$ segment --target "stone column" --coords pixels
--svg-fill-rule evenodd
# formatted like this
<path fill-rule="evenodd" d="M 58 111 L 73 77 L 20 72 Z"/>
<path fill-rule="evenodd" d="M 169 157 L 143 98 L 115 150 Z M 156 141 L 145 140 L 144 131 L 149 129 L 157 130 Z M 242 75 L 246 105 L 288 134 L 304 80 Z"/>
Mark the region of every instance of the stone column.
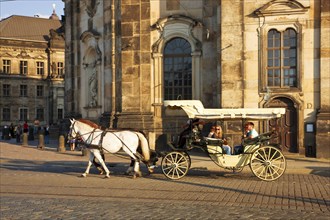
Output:
<path fill-rule="evenodd" d="M 243 107 L 243 91 L 243 73 L 244 72 L 243 65 L 243 59 L 242 55 L 243 47 L 243 26 L 242 22 L 243 16 L 242 14 L 234 13 L 228 13 L 229 11 L 242 12 L 242 3 L 239 1 L 222 1 L 221 6 L 221 25 L 220 23 L 221 32 L 220 41 L 221 43 L 220 48 L 227 48 L 226 50 L 222 50 L 220 55 L 221 75 L 221 106 L 224 108 L 239 108 Z M 231 24 L 236 24 L 234 26 Z"/>
<path fill-rule="evenodd" d="M 320 108 L 317 115 L 316 124 L 316 158 L 330 158 L 330 101 L 329 97 L 330 91 L 330 52 L 330 13 L 329 15 L 330 7 L 330 1 L 326 0 L 321 0 L 320 15 L 320 94 Z"/>
<path fill-rule="evenodd" d="M 115 121 L 118 123 L 113 126 L 140 129 L 147 133 L 153 126 L 153 116 L 151 110 L 151 64 L 150 31 L 150 1 L 121 1 L 120 10 L 121 8 L 121 40 L 120 38 L 121 46 L 120 60 L 121 72 L 116 73 L 116 117 Z"/>

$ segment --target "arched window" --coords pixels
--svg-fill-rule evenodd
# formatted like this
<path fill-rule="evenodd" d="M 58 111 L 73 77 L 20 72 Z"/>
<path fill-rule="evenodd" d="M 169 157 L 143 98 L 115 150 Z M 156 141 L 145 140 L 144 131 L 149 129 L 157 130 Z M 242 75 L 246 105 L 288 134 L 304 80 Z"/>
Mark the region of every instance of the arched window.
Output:
<path fill-rule="evenodd" d="M 164 49 L 163 55 L 164 61 L 163 60 L 164 70 L 164 100 L 188 99 L 192 99 L 192 66 L 191 47 L 190 43 L 186 40 L 182 38 L 175 38 L 167 42 Z"/>
<path fill-rule="evenodd" d="M 267 46 L 267 86 L 272 87 L 280 87 L 278 88 L 287 87 L 297 87 L 297 52 L 297 34 L 295 30 L 290 28 L 281 33 L 278 31 L 273 29 L 269 31 L 267 37 L 268 41 Z"/>

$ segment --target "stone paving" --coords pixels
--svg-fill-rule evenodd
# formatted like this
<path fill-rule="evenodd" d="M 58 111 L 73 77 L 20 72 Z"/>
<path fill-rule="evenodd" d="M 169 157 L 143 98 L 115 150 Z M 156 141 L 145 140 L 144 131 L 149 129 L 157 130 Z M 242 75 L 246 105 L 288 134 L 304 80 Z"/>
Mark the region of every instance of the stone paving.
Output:
<path fill-rule="evenodd" d="M 111 155 L 106 156 L 107 164 L 111 172 L 111 179 L 104 179 L 92 167 L 91 174 L 86 178 L 77 178 L 86 168 L 87 157 L 83 156 L 78 151 L 61 153 L 55 152 L 56 146 L 50 146 L 44 150 L 37 150 L 35 141 L 28 147 L 23 147 L 12 142 L 0 141 L 0 219 L 131 219 L 275 219 L 329 219 L 330 213 L 330 174 L 329 161 L 304 158 L 298 158 L 288 159 L 288 170 L 281 178 L 273 182 L 266 182 L 258 180 L 248 169 L 236 174 L 212 166 L 208 159 L 199 155 L 192 155 L 193 165 L 187 176 L 177 181 L 168 180 L 157 167 L 155 174 L 147 175 L 145 167 L 142 169 L 144 174 L 143 178 L 133 179 L 123 174 L 128 165 L 128 160 Z"/>

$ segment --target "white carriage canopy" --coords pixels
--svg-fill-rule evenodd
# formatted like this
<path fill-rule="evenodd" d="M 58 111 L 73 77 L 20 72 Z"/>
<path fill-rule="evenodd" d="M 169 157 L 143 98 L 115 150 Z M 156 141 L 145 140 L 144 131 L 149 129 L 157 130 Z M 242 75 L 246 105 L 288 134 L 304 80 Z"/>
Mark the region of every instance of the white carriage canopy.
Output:
<path fill-rule="evenodd" d="M 182 108 L 191 120 L 192 118 L 209 119 L 265 119 L 280 118 L 285 112 L 285 108 L 229 108 L 223 109 L 209 108 L 205 108 L 200 100 L 165 100 L 163 105 L 167 108 L 173 109 Z"/>

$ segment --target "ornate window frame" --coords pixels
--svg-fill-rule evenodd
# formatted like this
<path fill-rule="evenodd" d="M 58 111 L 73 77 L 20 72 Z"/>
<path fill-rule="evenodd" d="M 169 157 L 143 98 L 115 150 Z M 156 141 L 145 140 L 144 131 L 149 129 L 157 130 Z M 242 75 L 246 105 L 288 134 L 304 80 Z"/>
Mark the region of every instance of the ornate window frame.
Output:
<path fill-rule="evenodd" d="M 267 48 L 268 32 L 271 30 L 276 30 L 281 33 L 282 38 L 284 31 L 290 28 L 297 32 L 297 57 L 296 55 L 297 61 L 297 87 L 292 87 L 272 88 L 272 92 L 281 91 L 296 91 L 298 92 L 302 90 L 301 81 L 303 77 L 302 64 L 302 57 L 301 53 L 302 49 L 302 27 L 299 22 L 291 23 L 286 22 L 282 24 L 275 23 L 277 24 L 267 24 L 261 27 L 261 37 L 260 66 L 260 79 L 262 92 L 267 92 L 268 88 L 267 77 L 267 63 L 268 61 Z"/>
<path fill-rule="evenodd" d="M 310 7 L 309 6 L 305 6 L 296 0 L 273 0 L 258 9 L 254 11 L 254 15 L 259 18 L 260 25 L 258 29 L 259 36 L 260 42 L 260 70 L 259 75 L 261 92 L 267 92 L 267 76 L 266 72 L 267 62 L 267 41 L 268 33 L 271 29 L 275 29 L 280 32 L 282 32 L 289 28 L 291 28 L 295 30 L 297 34 L 297 88 L 276 88 L 276 91 L 282 92 L 283 91 L 295 91 L 300 92 L 302 88 L 301 81 L 303 77 L 302 60 L 302 50 L 303 52 L 302 44 L 303 28 L 296 15 L 301 15 L 307 13 Z M 280 21 L 275 18 L 279 18 L 283 15 L 290 15 L 286 20 L 281 19 Z"/>
<path fill-rule="evenodd" d="M 157 30 L 159 34 L 157 40 L 152 46 L 153 70 L 152 69 L 151 95 L 154 105 L 160 105 L 163 101 L 164 96 L 163 85 L 163 53 L 166 43 L 175 38 L 182 38 L 186 40 L 190 43 L 191 47 L 192 65 L 192 99 L 200 99 L 202 90 L 201 85 L 201 58 L 202 54 L 201 50 L 202 46 L 201 41 L 195 36 L 197 35 L 201 36 L 200 32 L 202 31 L 200 23 L 192 18 L 180 15 L 173 15 L 168 17 L 160 19 L 154 24 L 150 27 L 154 30 Z"/>

